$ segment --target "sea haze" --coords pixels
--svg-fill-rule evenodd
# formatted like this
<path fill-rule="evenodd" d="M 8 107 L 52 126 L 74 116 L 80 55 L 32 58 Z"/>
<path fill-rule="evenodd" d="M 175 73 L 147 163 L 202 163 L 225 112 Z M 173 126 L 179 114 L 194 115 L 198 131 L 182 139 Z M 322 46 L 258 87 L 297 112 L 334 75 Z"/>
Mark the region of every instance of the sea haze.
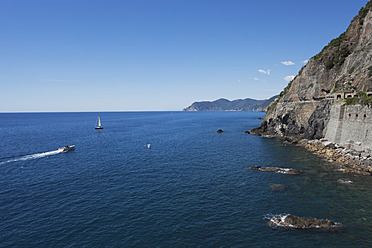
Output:
<path fill-rule="evenodd" d="M 245 134 L 245 131 L 258 126 L 261 122 L 256 119 L 265 115 L 260 112 L 122 112 L 118 113 L 99 113 L 104 130 L 94 130 L 98 113 L 62 113 L 0 114 L 0 247 L 274 247 L 372 247 L 372 224 L 371 191 L 371 178 L 341 174 L 324 161 L 300 147 L 282 145 L 282 141 Z M 265 224 L 271 216 L 291 214 L 303 217 L 326 218 L 342 223 L 345 227 L 341 232 L 333 233 L 314 231 L 272 229 Z M 295 176 L 246 169 L 256 165 L 299 169 L 304 171 L 303 175 Z M 68 152 L 57 152 L 58 148 L 66 145 L 76 145 L 76 150 Z M 270 188 L 270 184 L 284 184 L 283 190 L 273 192 Z M 353 180 L 353 185 L 338 183 L 339 179 Z M 219 129 L 225 130 L 222 134 L 215 133 Z"/>

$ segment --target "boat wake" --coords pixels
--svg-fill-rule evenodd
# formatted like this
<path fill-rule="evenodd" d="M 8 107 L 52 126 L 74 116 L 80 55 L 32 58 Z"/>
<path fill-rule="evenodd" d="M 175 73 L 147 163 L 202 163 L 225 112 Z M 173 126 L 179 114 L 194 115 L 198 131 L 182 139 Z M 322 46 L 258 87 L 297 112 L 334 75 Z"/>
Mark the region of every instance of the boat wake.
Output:
<path fill-rule="evenodd" d="M 48 156 L 55 155 L 64 152 L 63 150 L 56 150 L 47 152 L 39 153 L 28 155 L 23 156 L 7 160 L 7 161 L 0 162 L 0 165 L 13 162 L 29 160 L 34 159 L 42 158 Z"/>

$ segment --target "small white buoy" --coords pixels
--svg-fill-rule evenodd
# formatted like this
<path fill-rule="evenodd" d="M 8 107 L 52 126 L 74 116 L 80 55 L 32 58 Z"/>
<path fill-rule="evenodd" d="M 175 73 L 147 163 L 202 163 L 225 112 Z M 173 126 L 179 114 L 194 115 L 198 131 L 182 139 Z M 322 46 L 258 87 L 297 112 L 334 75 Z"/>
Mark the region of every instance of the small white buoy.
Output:
<path fill-rule="evenodd" d="M 147 144 L 147 148 L 150 149 L 151 149 L 151 144 Z"/>

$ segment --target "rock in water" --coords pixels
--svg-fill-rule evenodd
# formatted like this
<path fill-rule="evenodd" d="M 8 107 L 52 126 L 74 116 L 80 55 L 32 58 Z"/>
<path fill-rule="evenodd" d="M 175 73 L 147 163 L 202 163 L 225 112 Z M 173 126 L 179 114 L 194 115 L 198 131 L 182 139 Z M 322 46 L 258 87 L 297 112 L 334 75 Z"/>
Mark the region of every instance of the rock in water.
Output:
<path fill-rule="evenodd" d="M 217 133 L 220 133 L 225 132 L 221 129 L 217 130 Z"/>
<path fill-rule="evenodd" d="M 353 181 L 344 179 L 339 179 L 338 182 L 342 184 L 353 184 Z"/>
<path fill-rule="evenodd" d="M 250 134 L 250 131 L 245 131 L 246 134 Z"/>
<path fill-rule="evenodd" d="M 285 189 L 285 185 L 281 184 L 270 184 L 269 186 L 272 191 L 284 191 Z"/>
<path fill-rule="evenodd" d="M 285 217 L 274 217 L 269 220 L 268 225 L 272 227 L 280 227 L 298 229 L 320 229 L 318 228 L 327 229 L 332 229 L 341 227 L 341 224 L 336 223 L 330 220 L 325 219 L 327 220 L 312 218 L 307 218 L 290 215 L 289 215 Z"/>
<path fill-rule="evenodd" d="M 292 175 L 298 175 L 302 173 L 302 171 L 301 170 L 286 168 L 272 167 L 268 167 L 255 166 L 247 168 L 250 169 L 255 170 L 268 171 L 280 173 Z"/>

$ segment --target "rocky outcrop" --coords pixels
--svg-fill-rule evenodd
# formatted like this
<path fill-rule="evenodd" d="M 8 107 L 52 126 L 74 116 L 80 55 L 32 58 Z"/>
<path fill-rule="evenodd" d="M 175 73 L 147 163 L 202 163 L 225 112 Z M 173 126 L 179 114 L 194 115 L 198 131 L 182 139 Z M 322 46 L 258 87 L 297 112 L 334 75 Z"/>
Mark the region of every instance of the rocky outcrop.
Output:
<path fill-rule="evenodd" d="M 326 159 L 329 163 L 334 163 L 338 171 L 344 173 L 349 173 L 361 175 L 372 176 L 372 154 L 368 151 L 361 151 L 351 150 L 347 148 L 338 145 L 332 142 L 330 142 L 324 139 L 320 140 L 307 140 L 305 139 L 298 142 L 308 150 Z"/>
<path fill-rule="evenodd" d="M 321 101 L 317 106 L 313 113 L 311 115 L 308 121 L 308 127 L 305 136 L 305 138 L 310 139 L 319 139 L 323 137 L 324 137 L 325 133 L 326 127 L 328 123 L 330 115 L 329 116 L 331 102 L 329 101 Z"/>
<path fill-rule="evenodd" d="M 215 132 L 219 133 L 223 133 L 224 131 L 221 129 L 219 129 Z"/>
<path fill-rule="evenodd" d="M 372 68 L 371 64 L 372 58 L 372 1 L 369 1 L 367 4 L 352 21 L 347 31 L 342 34 L 337 38 L 331 41 L 321 52 L 310 59 L 306 66 L 301 69 L 298 74 L 281 93 L 278 99 L 268 107 L 267 113 L 260 126 L 252 131 L 253 134 L 268 134 L 282 137 L 285 136 L 296 136 L 309 139 L 318 139 L 324 137 L 328 125 L 330 108 L 334 101 L 325 98 L 330 94 L 340 92 L 372 91 Z"/>
<path fill-rule="evenodd" d="M 253 134 L 268 134 L 277 136 L 281 137 L 288 136 L 304 136 L 309 129 L 309 123 L 308 121 L 314 113 L 318 106 L 319 102 L 288 102 L 284 103 L 277 103 L 275 111 L 275 116 L 270 112 L 267 113 L 263 121 L 259 127 L 255 129 L 251 130 Z"/>
<path fill-rule="evenodd" d="M 336 223 L 330 220 L 325 219 L 327 220 L 313 218 L 309 218 L 299 217 L 291 215 L 287 215 L 289 216 L 278 217 L 274 217 L 272 218 L 268 221 L 268 225 L 272 227 L 280 227 L 298 229 L 329 229 L 340 228 L 341 224 Z"/>
<path fill-rule="evenodd" d="M 298 175 L 302 173 L 302 171 L 301 170 L 285 168 L 273 167 L 268 167 L 255 166 L 247 168 L 253 170 L 267 171 L 280 173 L 284 174 L 293 175 Z"/>

